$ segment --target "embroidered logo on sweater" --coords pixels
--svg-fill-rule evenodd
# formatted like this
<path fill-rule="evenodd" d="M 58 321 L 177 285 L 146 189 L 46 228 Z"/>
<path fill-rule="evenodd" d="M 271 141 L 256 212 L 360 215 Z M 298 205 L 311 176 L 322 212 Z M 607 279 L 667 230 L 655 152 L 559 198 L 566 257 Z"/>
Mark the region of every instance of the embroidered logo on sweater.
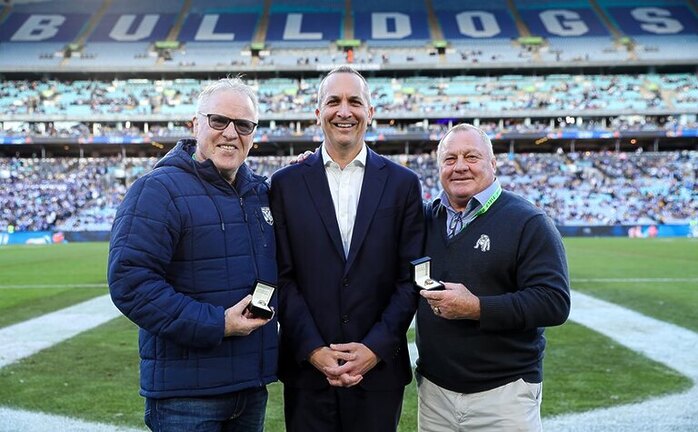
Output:
<path fill-rule="evenodd" d="M 273 217 L 269 207 L 262 207 L 261 209 L 265 222 L 269 225 L 273 225 Z"/>
<path fill-rule="evenodd" d="M 486 234 L 482 234 L 476 243 L 474 247 L 474 249 L 479 249 L 483 252 L 486 252 L 490 250 L 490 239 Z"/>

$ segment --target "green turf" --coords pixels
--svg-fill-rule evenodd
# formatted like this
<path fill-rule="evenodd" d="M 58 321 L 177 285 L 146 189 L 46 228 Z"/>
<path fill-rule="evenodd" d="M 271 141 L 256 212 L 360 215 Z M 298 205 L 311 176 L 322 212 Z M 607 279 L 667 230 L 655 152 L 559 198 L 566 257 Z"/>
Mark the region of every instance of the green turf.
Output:
<path fill-rule="evenodd" d="M 138 370 L 137 338 L 134 326 L 124 318 L 120 318 L 0 370 L 0 404 L 131 426 L 142 426 L 142 400 L 138 395 Z M 696 330 L 695 306 L 698 302 L 698 268 L 698 242 L 694 240 L 606 239 L 565 239 L 574 288 L 670 322 Z M 688 379 L 617 344 L 605 337 L 573 323 L 546 330 L 549 342 L 546 354 L 543 414 L 550 415 L 621 404 L 687 388 L 691 383 Z M 74 284 L 104 284 L 107 244 L 72 244 L 44 247 L 0 247 L 0 266 L 3 270 L 3 278 L 0 282 L 0 326 L 43 313 L 104 292 L 105 288 L 73 288 Z M 283 431 L 281 385 L 271 385 L 267 417 L 267 431 Z M 413 382 L 406 390 L 400 429 L 404 432 L 416 430 L 416 390 Z M 55 288 L 7 288 L 11 285 L 61 285 Z M 649 279 L 644 282 L 622 282 L 617 279 Z M 657 278 L 672 279 L 668 282 L 656 282 Z M 12 318 L 15 310 L 25 310 Z"/>
<path fill-rule="evenodd" d="M 0 327 L 6 326 L 61 309 L 108 292 L 106 287 L 98 288 L 67 288 L 0 288 Z"/>
<path fill-rule="evenodd" d="M 647 239 L 565 238 L 572 283 L 572 288 L 610 302 L 619 304 L 642 313 L 698 332 L 698 315 L 695 311 L 698 304 L 698 239 Z"/>
<path fill-rule="evenodd" d="M 0 263 L 2 270 L 2 280 L 1 285 L 17 284 L 22 285 L 43 284 L 106 284 L 106 264 L 108 249 L 108 243 L 99 243 L 75 243 L 65 244 L 4 246 L 0 247 Z"/>
<path fill-rule="evenodd" d="M 90 420 L 134 426 L 142 426 L 142 399 L 138 395 L 138 363 L 136 328 L 126 318 L 119 318 L 109 323 L 80 335 L 16 364 L 0 369 L 0 404 L 78 417 Z M 655 395 L 682 390 L 691 385 L 688 379 L 621 346 L 579 325 L 569 323 L 562 327 L 548 330 L 549 350 L 546 356 L 543 413 L 548 415 L 637 401 Z M 275 384 L 270 387 L 270 397 L 267 413 L 267 431 L 283 431 L 281 385 Z M 413 382 L 406 390 L 400 431 L 416 431 L 416 390 Z"/>
<path fill-rule="evenodd" d="M 142 425 L 143 404 L 138 394 L 138 366 L 137 333 L 135 326 L 124 318 L 118 318 L 108 323 L 41 352 L 19 363 L 0 369 L 0 405 L 18 406 L 30 410 L 44 411 L 92 420 L 119 424 Z"/>
<path fill-rule="evenodd" d="M 573 322 L 569 322 L 562 326 L 546 329 L 547 347 L 544 362 L 544 376 L 542 412 L 543 416 L 582 411 L 603 407 L 634 402 L 670 392 L 677 392 L 691 387 L 693 381 L 659 363 L 650 360 L 628 349 L 608 338 Z"/>
<path fill-rule="evenodd" d="M 51 312 L 100 295 L 107 294 L 106 275 L 106 256 L 109 246 L 105 243 L 74 243 L 76 244 L 0 246 L 0 268 L 2 272 L 0 283 L 0 327 L 5 326 Z"/>

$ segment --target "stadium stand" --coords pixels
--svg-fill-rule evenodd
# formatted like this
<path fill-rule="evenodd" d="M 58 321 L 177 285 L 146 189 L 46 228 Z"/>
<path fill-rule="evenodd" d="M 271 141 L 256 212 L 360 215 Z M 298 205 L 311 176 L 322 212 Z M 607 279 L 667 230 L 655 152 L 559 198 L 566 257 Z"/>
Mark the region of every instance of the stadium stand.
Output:
<path fill-rule="evenodd" d="M 366 137 L 371 146 L 419 172 L 427 200 L 439 192 L 434 146 L 449 126 L 463 120 L 485 128 L 495 144 L 501 180 L 553 215 L 559 225 L 682 224 L 698 221 L 696 175 L 698 140 L 698 12 L 695 2 L 684 0 L 492 0 L 486 3 L 469 0 L 349 0 L 177 0 L 170 2 L 144 2 L 136 0 L 5 0 L 0 9 L 0 201 L 2 208 L 0 230 L 108 230 L 114 210 L 127 186 L 180 138 L 188 136 L 195 95 L 210 80 L 239 73 L 259 91 L 261 118 L 251 164 L 269 176 L 292 155 L 318 146 L 323 134 L 314 122 L 315 90 L 324 71 L 338 64 L 351 63 L 367 75 L 377 113 Z"/>
<path fill-rule="evenodd" d="M 698 215 L 698 176 L 695 168 L 698 164 L 698 151 L 646 153 L 609 152 L 497 154 L 500 181 L 547 211 L 559 225 L 674 224 L 688 223 Z M 153 167 L 156 158 L 15 159 L 0 159 L 0 199 L 3 203 L 0 231 L 6 231 L 10 224 L 17 230 L 105 231 L 110 229 L 116 209 L 130 183 Z M 415 155 L 394 155 L 395 160 L 417 172 L 422 182 L 424 199 L 431 199 L 439 193 L 437 161 L 434 153 Z M 250 157 L 249 164 L 260 174 L 270 177 L 275 170 L 290 163 L 291 156 L 277 157 Z"/>
<path fill-rule="evenodd" d="M 552 74 L 544 76 L 512 75 L 478 77 L 461 75 L 445 77 L 368 78 L 379 117 L 419 113 L 427 118 L 438 118 L 451 116 L 480 117 L 500 117 L 503 111 L 512 116 L 588 115 L 659 114 L 694 113 L 698 110 L 690 105 L 698 90 L 698 75 L 686 73 L 624 74 L 606 75 Z M 15 115 L 32 114 L 37 121 L 44 114 L 59 114 L 71 120 L 117 112 L 123 114 L 122 119 L 149 120 L 142 115 L 163 113 L 174 114 L 167 119 L 186 120 L 194 110 L 193 97 L 208 80 L 185 79 L 165 80 L 91 80 L 75 80 L 68 86 L 58 80 L 25 81 L 6 80 L 0 98 L 0 109 L 5 109 L 10 121 Z M 312 112 L 314 105 L 314 90 L 320 79 L 273 78 L 253 80 L 261 96 L 262 112 L 276 119 L 288 118 L 287 112 Z M 90 107 L 89 112 L 79 107 Z"/>

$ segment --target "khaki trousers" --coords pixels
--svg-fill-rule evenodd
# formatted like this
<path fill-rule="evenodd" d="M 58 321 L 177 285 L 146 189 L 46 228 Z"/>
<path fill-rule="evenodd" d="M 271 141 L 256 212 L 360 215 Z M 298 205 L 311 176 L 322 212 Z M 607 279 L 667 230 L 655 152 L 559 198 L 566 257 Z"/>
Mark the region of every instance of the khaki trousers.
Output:
<path fill-rule="evenodd" d="M 453 392 L 440 387 L 421 376 L 417 376 L 418 396 L 418 431 L 423 432 L 470 432 L 475 431 L 498 432 L 509 432 L 520 431 L 524 432 L 542 431 L 540 412 L 542 397 L 542 383 L 527 383 L 521 379 L 493 389 L 477 393 L 467 394 Z"/>

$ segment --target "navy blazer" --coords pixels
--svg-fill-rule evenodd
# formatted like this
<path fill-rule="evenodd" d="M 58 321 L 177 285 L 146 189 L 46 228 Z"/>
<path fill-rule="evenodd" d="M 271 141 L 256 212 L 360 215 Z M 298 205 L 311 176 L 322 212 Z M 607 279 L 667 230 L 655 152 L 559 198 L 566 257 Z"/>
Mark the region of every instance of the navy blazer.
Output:
<path fill-rule="evenodd" d="M 307 362 L 310 353 L 317 348 L 334 343 L 362 342 L 379 357 L 379 364 L 366 374 L 359 385 L 368 390 L 391 390 L 401 388 L 410 382 L 412 375 L 405 335 L 417 306 L 418 296 L 410 279 L 409 262 L 420 256 L 424 231 L 421 188 L 416 174 L 369 149 L 350 249 L 346 259 L 321 154 L 319 149 L 300 164 L 288 166 L 273 175 L 271 190 L 271 204 L 277 238 L 277 252 L 279 275 L 279 301 L 280 343 L 279 378 L 287 385 L 298 388 L 322 388 L 329 385 L 324 375 Z"/>

